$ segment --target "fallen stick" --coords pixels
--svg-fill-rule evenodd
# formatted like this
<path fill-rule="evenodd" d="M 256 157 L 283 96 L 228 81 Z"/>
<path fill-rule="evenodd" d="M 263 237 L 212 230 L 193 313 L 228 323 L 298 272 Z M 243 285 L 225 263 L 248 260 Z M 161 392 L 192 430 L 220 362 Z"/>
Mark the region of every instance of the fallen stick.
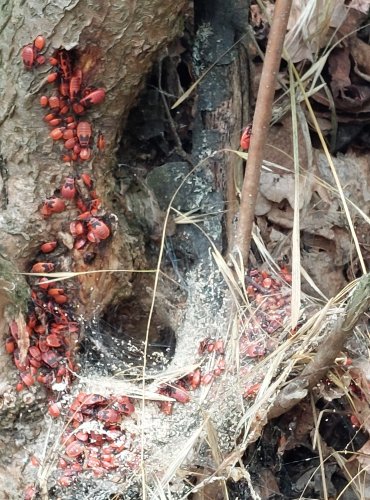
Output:
<path fill-rule="evenodd" d="M 355 327 L 360 320 L 362 316 L 370 307 L 370 274 L 365 274 L 359 280 L 349 300 L 344 313 L 336 322 L 333 329 L 329 332 L 320 346 L 313 360 L 305 367 L 300 375 L 288 382 L 286 386 L 279 392 L 272 406 L 269 410 L 267 415 L 269 419 L 275 418 L 287 412 L 303 399 L 307 396 L 308 392 L 322 379 L 333 364 L 335 359 L 343 348 L 344 344 L 351 335 Z"/>

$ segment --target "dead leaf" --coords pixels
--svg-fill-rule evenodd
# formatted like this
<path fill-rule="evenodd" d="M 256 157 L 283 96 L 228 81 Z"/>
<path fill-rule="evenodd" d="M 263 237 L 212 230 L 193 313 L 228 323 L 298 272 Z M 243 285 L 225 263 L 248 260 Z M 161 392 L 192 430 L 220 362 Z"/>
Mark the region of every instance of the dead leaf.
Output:
<path fill-rule="evenodd" d="M 338 2 L 336 6 L 334 8 L 330 21 L 330 27 L 333 28 L 339 28 L 345 21 L 348 15 L 348 7 L 342 2 Z"/>
<path fill-rule="evenodd" d="M 270 499 L 273 495 L 280 495 L 279 487 L 276 479 L 274 475 L 270 469 L 261 469 L 259 476 L 259 482 L 258 487 L 261 500 L 266 500 Z"/>
<path fill-rule="evenodd" d="M 370 46 L 363 41 L 357 38 L 352 38 L 350 42 L 350 48 L 351 54 L 359 70 L 367 75 L 370 75 Z"/>
<path fill-rule="evenodd" d="M 339 17 L 339 9 L 344 7 L 344 0 L 336 1 L 318 0 L 315 2 L 304 3 L 300 0 L 294 0 L 292 6 L 288 24 L 288 32 L 285 39 L 285 47 L 289 54 L 293 62 L 298 62 L 306 59 L 312 61 L 313 59 L 313 54 L 317 54 L 319 50 L 325 46 L 329 38 L 330 34 L 331 19 L 334 13 Z M 341 20 L 343 21 L 346 12 L 342 10 Z"/>
<path fill-rule="evenodd" d="M 293 209 L 289 206 L 285 207 L 285 209 L 280 209 L 275 205 L 267 215 L 269 221 L 283 228 L 288 229 L 293 229 L 293 219 L 294 213 Z"/>
<path fill-rule="evenodd" d="M 344 19 L 341 23 L 337 24 L 338 31 L 341 36 L 351 36 L 356 37 L 356 32 L 366 18 L 366 16 L 358 10 L 349 8 L 347 11 L 347 14 Z M 345 39 L 348 40 L 348 38 Z"/>
<path fill-rule="evenodd" d="M 344 96 L 344 90 L 351 85 L 351 81 L 349 76 L 351 68 L 351 64 L 349 54 L 349 50 L 345 48 L 338 48 L 333 50 L 329 56 L 328 61 L 328 69 L 331 76 L 331 82 L 330 84 L 333 96 L 335 98 Z"/>
<path fill-rule="evenodd" d="M 366 85 L 350 85 L 346 90 L 346 94 L 340 98 L 335 99 L 336 112 L 341 111 L 352 114 L 363 113 L 370 113 L 370 87 Z M 331 104 L 324 91 L 320 91 L 313 95 L 312 99 L 328 108 L 327 117 L 332 113 L 328 110 L 331 108 Z M 340 116 L 338 113 L 338 121 L 342 121 Z M 351 120 L 353 121 L 353 116 Z"/>
<path fill-rule="evenodd" d="M 355 9 L 367 15 L 368 12 L 370 8 L 370 0 L 352 0 L 349 5 L 349 6 L 351 9 Z"/>
<path fill-rule="evenodd" d="M 291 118 L 290 114 L 287 115 L 276 125 L 270 128 L 267 141 L 265 156 L 265 160 L 269 161 L 278 165 L 282 165 L 292 171 L 294 170 L 293 153 L 293 142 L 292 140 L 293 134 Z M 298 142 L 300 166 L 304 169 L 308 170 L 308 155 L 303 135 L 300 128 Z"/>
<path fill-rule="evenodd" d="M 312 280 L 327 297 L 331 297 L 347 285 L 347 281 L 344 276 L 342 267 L 338 268 L 333 266 L 331 255 L 324 252 L 316 251 L 303 251 L 301 259 L 301 266 L 308 271 Z M 304 279 L 302 288 L 304 292 L 312 294 L 316 297 L 316 293 Z"/>
<path fill-rule="evenodd" d="M 370 440 L 363 445 L 361 449 L 357 451 L 358 455 L 356 457 L 358 462 L 362 465 L 368 468 L 370 468 Z"/>
<path fill-rule="evenodd" d="M 260 216 L 265 215 L 271 210 L 272 206 L 272 205 L 259 191 L 257 195 L 257 196 L 255 212 L 255 216 Z"/>

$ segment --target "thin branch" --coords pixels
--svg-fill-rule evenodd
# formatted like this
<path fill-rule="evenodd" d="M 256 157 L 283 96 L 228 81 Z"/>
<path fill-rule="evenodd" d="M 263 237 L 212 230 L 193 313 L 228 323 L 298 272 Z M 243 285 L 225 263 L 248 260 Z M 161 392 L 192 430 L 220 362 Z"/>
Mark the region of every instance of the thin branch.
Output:
<path fill-rule="evenodd" d="M 194 163 L 193 163 L 190 155 L 186 153 L 183 148 L 182 143 L 178 134 L 175 123 L 172 117 L 166 96 L 161 86 L 162 76 L 163 59 L 159 62 L 158 79 L 158 88 L 163 104 L 164 108 L 168 121 L 174 140 L 176 144 L 176 148 L 175 149 L 178 154 L 184 159 L 194 168 Z"/>
<path fill-rule="evenodd" d="M 320 345 L 318 351 L 312 361 L 307 365 L 299 376 L 292 380 L 280 391 L 268 413 L 268 419 L 275 418 L 287 412 L 292 408 L 307 395 L 309 390 L 314 387 L 327 372 L 333 364 L 335 359 L 347 340 L 352 334 L 355 327 L 363 315 L 370 307 L 370 274 L 365 274 L 359 281 L 347 305 L 344 313 L 336 322 L 333 329 L 329 333 L 325 340 Z"/>
<path fill-rule="evenodd" d="M 250 246 L 257 194 L 259 187 L 260 174 L 269 125 L 272 113 L 272 107 L 283 46 L 292 0 L 276 0 L 273 18 L 265 56 L 257 98 L 254 116 L 251 140 L 241 197 L 240 216 L 236 237 L 236 244 L 241 253 L 244 264 L 247 264 Z"/>

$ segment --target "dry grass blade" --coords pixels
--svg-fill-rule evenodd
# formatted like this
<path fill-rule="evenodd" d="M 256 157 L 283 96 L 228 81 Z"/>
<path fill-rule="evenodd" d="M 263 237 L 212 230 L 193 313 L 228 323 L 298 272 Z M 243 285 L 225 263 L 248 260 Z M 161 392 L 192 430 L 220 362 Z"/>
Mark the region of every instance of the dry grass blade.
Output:
<path fill-rule="evenodd" d="M 136 399 L 144 399 L 148 401 L 172 401 L 172 398 L 162 395 L 148 388 L 143 391 L 141 387 L 137 387 L 132 384 L 112 378 L 106 379 L 80 377 L 80 381 L 84 384 L 84 388 L 91 393 L 100 394 L 105 397 L 108 394 L 114 395 L 115 394 L 124 395 Z"/>
<path fill-rule="evenodd" d="M 136 273 L 153 273 L 157 270 L 146 270 L 124 269 L 102 269 L 100 270 L 95 270 L 71 272 L 59 272 L 37 273 L 27 273 L 23 272 L 18 274 L 27 276 L 44 277 L 51 277 L 60 278 L 60 280 L 72 278 L 77 276 L 94 274 L 99 273 L 113 272 Z M 56 279 L 52 281 L 57 281 Z"/>
<path fill-rule="evenodd" d="M 171 382 L 180 379 L 184 377 L 198 368 L 200 364 L 194 364 L 190 365 L 185 365 L 178 368 L 169 369 L 162 373 L 153 374 L 152 377 L 149 373 L 146 377 L 146 379 L 152 379 L 154 383 L 159 385 Z"/>
<path fill-rule="evenodd" d="M 155 492 L 154 490 L 148 487 L 148 491 L 150 495 L 149 498 L 151 500 L 170 500 L 173 498 L 169 487 L 168 487 L 166 492 L 157 476 L 153 476 L 153 481 L 156 487 L 156 488 Z"/>
<path fill-rule="evenodd" d="M 42 466 L 38 469 L 37 477 L 40 487 L 41 492 L 47 492 L 47 480 L 52 471 L 52 468 L 55 462 L 48 463 L 48 466 L 46 466 L 47 462 L 47 457 L 50 452 L 50 447 L 49 442 L 52 425 L 49 425 L 46 432 L 43 450 L 41 457 L 42 457 L 41 462 Z"/>
<path fill-rule="evenodd" d="M 267 262 L 270 268 L 275 273 L 279 271 L 280 269 L 271 255 L 268 251 L 261 237 L 260 232 L 258 226 L 254 225 L 253 230 L 252 237 L 255 244 L 256 244 L 257 248 L 265 262 Z"/>
<path fill-rule="evenodd" d="M 299 500 L 306 500 L 307 497 L 305 496 L 304 495 L 311 482 L 319 470 L 320 468 L 320 463 L 313 471 L 309 477 L 308 479 L 305 487 L 298 499 Z M 334 454 L 331 454 L 324 459 L 323 462 L 326 462 L 330 460 Z"/>
<path fill-rule="evenodd" d="M 277 98 L 274 102 L 274 109 L 273 107 L 272 117 L 270 125 L 273 125 L 280 121 L 283 117 L 290 109 L 290 102 L 283 98 L 287 96 L 289 89 L 277 97 Z M 322 89 L 324 89 L 327 87 L 327 83 L 322 83 L 310 89 L 307 89 L 306 94 L 309 97 L 311 97 Z M 299 104 L 305 100 L 301 92 L 298 88 L 298 84 L 295 82 L 296 99 L 296 103 Z M 283 100 L 283 104 L 280 106 L 278 106 L 278 103 Z"/>
<path fill-rule="evenodd" d="M 217 433 L 213 425 L 211 420 L 206 413 L 205 428 L 207 437 L 207 441 L 211 451 L 214 460 L 217 466 L 218 466 L 222 463 L 223 457 L 218 444 L 218 438 Z"/>
<path fill-rule="evenodd" d="M 190 224 L 194 223 L 197 224 L 203 222 L 207 220 L 209 216 L 218 216 L 221 214 L 225 213 L 225 210 L 221 210 L 213 212 L 203 213 L 199 215 L 192 215 L 199 211 L 199 207 L 194 209 L 189 211 L 190 212 L 182 213 L 178 212 L 176 209 L 172 209 L 179 215 L 173 219 L 176 224 Z"/>
<path fill-rule="evenodd" d="M 328 301 L 328 297 L 320 290 L 305 269 L 301 266 L 301 267 L 300 271 L 302 276 L 308 283 L 312 289 L 316 291 L 316 293 L 322 297 L 325 301 Z"/>
<path fill-rule="evenodd" d="M 323 453 L 321 439 L 319 432 L 317 432 L 317 444 L 320 462 L 320 468 L 322 480 L 322 484 L 323 492 L 325 500 L 328 500 L 328 490 L 326 482 L 325 465 L 323 457 Z M 319 422 L 317 418 L 317 414 L 314 400 L 312 394 L 310 396 L 311 409 L 312 409 L 316 432 L 319 428 Z M 313 449 L 315 449 L 315 445 L 313 445 Z"/>
<path fill-rule="evenodd" d="M 292 241 L 292 285 L 291 306 L 292 310 L 291 315 L 292 328 L 295 329 L 300 316 L 301 294 L 300 251 L 300 183 L 299 160 L 298 133 L 298 126 L 296 102 L 296 95 L 294 90 L 294 81 L 292 68 L 292 64 L 289 64 L 289 73 L 291 105 L 291 113 L 293 137 L 294 181 L 294 207 Z"/>
<path fill-rule="evenodd" d="M 266 419 L 266 411 L 263 411 L 263 407 L 268 404 L 273 397 L 288 377 L 296 361 L 292 360 L 288 361 L 284 369 L 281 369 L 282 362 L 284 358 L 284 354 L 280 352 L 280 355 L 274 355 L 274 362 L 268 369 L 261 387 L 257 395 L 255 402 L 246 410 L 237 427 L 237 431 L 243 430 L 243 449 L 257 437 L 251 431 L 254 419 L 258 413 L 262 410 L 262 413 L 257 420 Z M 275 380 L 273 380 L 279 368 L 280 374 Z"/>
<path fill-rule="evenodd" d="M 334 452 L 333 455 L 341 469 L 345 477 L 347 477 L 348 481 L 347 485 L 343 489 L 337 497 L 337 500 L 341 498 L 349 488 L 352 488 L 354 492 L 357 496 L 359 500 L 367 500 L 368 496 L 365 491 L 366 487 L 366 481 L 364 477 L 362 480 L 360 476 L 367 474 L 370 468 L 370 465 L 359 469 L 359 471 L 353 476 L 348 469 L 346 465 L 347 460 L 346 460 L 341 456 L 340 452 Z"/>
<path fill-rule="evenodd" d="M 189 453 L 193 448 L 198 440 L 201 434 L 204 430 L 204 424 L 197 429 L 196 429 L 187 441 L 183 446 L 182 449 L 178 449 L 178 451 L 172 462 L 171 466 L 167 470 L 161 480 L 161 484 L 162 488 L 166 487 L 176 473 L 176 472 L 184 461 Z"/>
<path fill-rule="evenodd" d="M 205 429 L 207 436 L 207 441 L 211 451 L 212 456 L 217 467 L 219 467 L 223 461 L 223 457 L 219 447 L 218 440 L 218 436 L 216 431 L 210 418 L 207 417 L 205 421 Z M 221 478 L 221 482 L 223 493 L 224 499 L 228 499 L 228 492 L 225 480 Z"/>
<path fill-rule="evenodd" d="M 247 295 L 245 292 L 244 283 L 244 271 L 243 266 L 239 266 L 235 259 L 231 255 L 230 257 L 231 263 L 235 266 L 234 270 L 235 274 L 233 273 L 231 268 L 227 264 L 222 256 L 215 247 L 212 254 L 217 266 L 223 277 L 235 301 L 235 303 L 239 305 L 240 301 L 244 302 Z"/>

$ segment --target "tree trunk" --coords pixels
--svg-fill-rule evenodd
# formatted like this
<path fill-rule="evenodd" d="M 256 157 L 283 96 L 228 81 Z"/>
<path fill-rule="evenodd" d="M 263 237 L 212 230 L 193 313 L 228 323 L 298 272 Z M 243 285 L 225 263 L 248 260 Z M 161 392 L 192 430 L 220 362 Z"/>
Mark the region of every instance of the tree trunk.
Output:
<path fill-rule="evenodd" d="M 178 96 L 169 81 L 180 81 L 178 67 L 181 51 L 173 42 L 183 31 L 193 14 L 187 1 L 155 0 L 92 2 L 76 1 L 72 3 L 8 2 L 2 8 L 0 86 L 4 89 L 0 122 L 0 174 L 1 206 L 0 221 L 2 282 L 0 300 L 2 339 L 9 336 L 9 325 L 17 323 L 18 332 L 26 332 L 24 321 L 30 296 L 29 284 L 16 271 L 29 272 L 36 261 L 54 262 L 57 271 L 129 270 L 125 272 L 80 275 L 64 283 L 74 319 L 79 321 L 91 346 L 107 358 L 111 365 L 125 361 L 129 367 L 126 347 L 112 343 L 111 337 L 124 325 L 123 343 L 130 337 L 140 342 L 145 338 L 153 291 L 153 275 L 131 272 L 155 268 L 165 212 L 172 194 L 193 166 L 198 165 L 172 204 L 179 212 L 196 211 L 200 216 L 200 228 L 191 224 L 175 225 L 172 215 L 167 230 L 165 258 L 162 269 L 177 285 L 160 278 L 149 335 L 149 341 L 165 340 L 172 363 L 160 363 L 164 380 L 171 380 L 171 370 L 182 370 L 185 375 L 197 352 L 200 339 L 225 335 L 228 320 L 224 286 L 210 254 L 209 236 L 221 252 L 227 249 L 237 208 L 233 170 L 238 168 L 236 157 L 222 152 L 209 158 L 211 153 L 226 147 L 237 147 L 239 134 L 248 114 L 248 66 L 244 46 L 236 42 L 246 34 L 248 0 L 234 0 L 226 6 L 221 2 L 197 1 L 195 5 L 195 36 L 192 68 L 197 78 L 213 63 L 213 68 L 187 103 L 173 112 L 168 110 Z M 54 398 L 38 384 L 18 393 L 14 390 L 19 376 L 8 354 L 0 353 L 1 438 L 0 447 L 0 497 L 21 498 L 24 485 L 38 482 L 43 498 L 54 498 L 49 488 L 56 482 L 53 474 L 60 452 L 48 451 L 38 472 L 29 462 L 31 454 L 42 455 L 47 438 L 44 429 L 45 398 Z M 40 96 L 58 92 L 44 80 L 50 72 L 48 63 L 26 71 L 20 56 L 22 48 L 40 34 L 46 36 L 48 57 L 61 48 L 70 51 L 74 66 L 82 69 L 84 85 L 106 89 L 106 101 L 88 109 L 82 120 L 91 121 L 95 144 L 100 130 L 104 133 L 106 144 L 104 152 L 94 148 L 91 161 L 63 162 L 60 143 L 51 139 L 39 102 Z M 77 177 L 86 172 L 90 174 L 102 204 L 99 215 L 109 226 L 112 236 L 96 245 L 89 243 L 82 251 L 73 247 L 68 226 L 80 213 L 71 202 L 65 211 L 44 218 L 39 211 L 45 199 L 59 195 L 66 176 Z M 204 419 L 200 408 L 179 405 L 178 416 L 170 427 L 166 415 L 158 415 L 158 405 L 153 403 L 149 416 L 141 415 L 138 402 L 137 411 L 144 429 L 147 474 L 161 474 L 170 465 L 175 449 L 184 445 L 188 431 Z M 181 114 L 194 116 L 192 143 L 186 143 L 178 126 Z M 124 491 L 127 486 L 106 481 L 99 487 L 102 495 Z M 39 253 L 40 244 L 51 240 L 58 240 L 58 249 L 50 256 Z M 78 484 L 73 491 L 56 493 L 61 498 L 83 498 Z M 94 327 L 101 319 L 110 324 L 98 340 Z M 143 100 L 133 109 L 149 75 L 155 74 L 155 83 L 149 80 Z M 154 411 L 159 438 L 153 431 L 150 416 Z M 140 483 L 141 471 L 132 467 L 129 471 Z M 154 143 L 163 153 L 149 157 Z M 150 119 L 156 126 L 163 121 L 163 131 L 154 132 Z M 50 424 L 51 436 L 58 436 L 55 424 Z M 82 374 L 89 374 L 81 357 Z M 94 393 L 98 390 L 94 380 L 90 380 Z M 111 388 L 109 378 L 101 384 Z M 138 126 L 138 112 L 144 117 Z M 153 109 L 149 96 L 154 96 Z"/>
<path fill-rule="evenodd" d="M 93 127 L 95 135 L 99 129 L 104 131 L 107 144 L 104 154 L 96 155 L 88 166 L 105 206 L 110 209 L 108 195 L 112 187 L 113 180 L 110 174 L 121 128 L 153 62 L 159 54 L 181 29 L 181 13 L 186 1 L 173 3 L 160 1 L 156 2 L 90 2 L 59 3 L 57 8 L 48 2 L 22 5 L 17 2 L 8 2 L 2 7 L 4 23 L 1 32 L 2 59 L 1 84 L 4 90 L 1 123 L 2 191 L 2 212 L 0 220 L 0 230 L 3 257 L 13 259 L 22 271 L 27 271 L 40 243 L 59 232 L 63 215 L 44 220 L 40 217 L 39 208 L 43 200 L 53 195 L 67 174 L 85 169 L 85 165 L 69 166 L 60 161 L 61 148 L 48 137 L 48 128 L 42 120 L 44 113 L 39 104 L 39 97 L 51 87 L 42 83 L 48 72 L 43 65 L 33 71 L 25 71 L 20 58 L 21 49 L 41 32 L 47 37 L 47 54 L 60 47 L 74 50 L 87 85 L 102 86 L 107 90 L 107 97 L 104 103 L 89 113 L 89 119 L 93 118 Z M 120 257 L 115 257 L 113 267 L 127 266 L 132 267 L 127 242 L 123 240 L 124 226 L 117 237 L 122 240 L 117 246 Z M 110 288 L 110 278 L 105 275 L 103 287 L 101 281 L 94 289 L 92 298 L 99 302 L 109 300 L 105 295 Z M 111 268 L 111 256 L 107 253 L 99 258 L 98 267 Z"/>

